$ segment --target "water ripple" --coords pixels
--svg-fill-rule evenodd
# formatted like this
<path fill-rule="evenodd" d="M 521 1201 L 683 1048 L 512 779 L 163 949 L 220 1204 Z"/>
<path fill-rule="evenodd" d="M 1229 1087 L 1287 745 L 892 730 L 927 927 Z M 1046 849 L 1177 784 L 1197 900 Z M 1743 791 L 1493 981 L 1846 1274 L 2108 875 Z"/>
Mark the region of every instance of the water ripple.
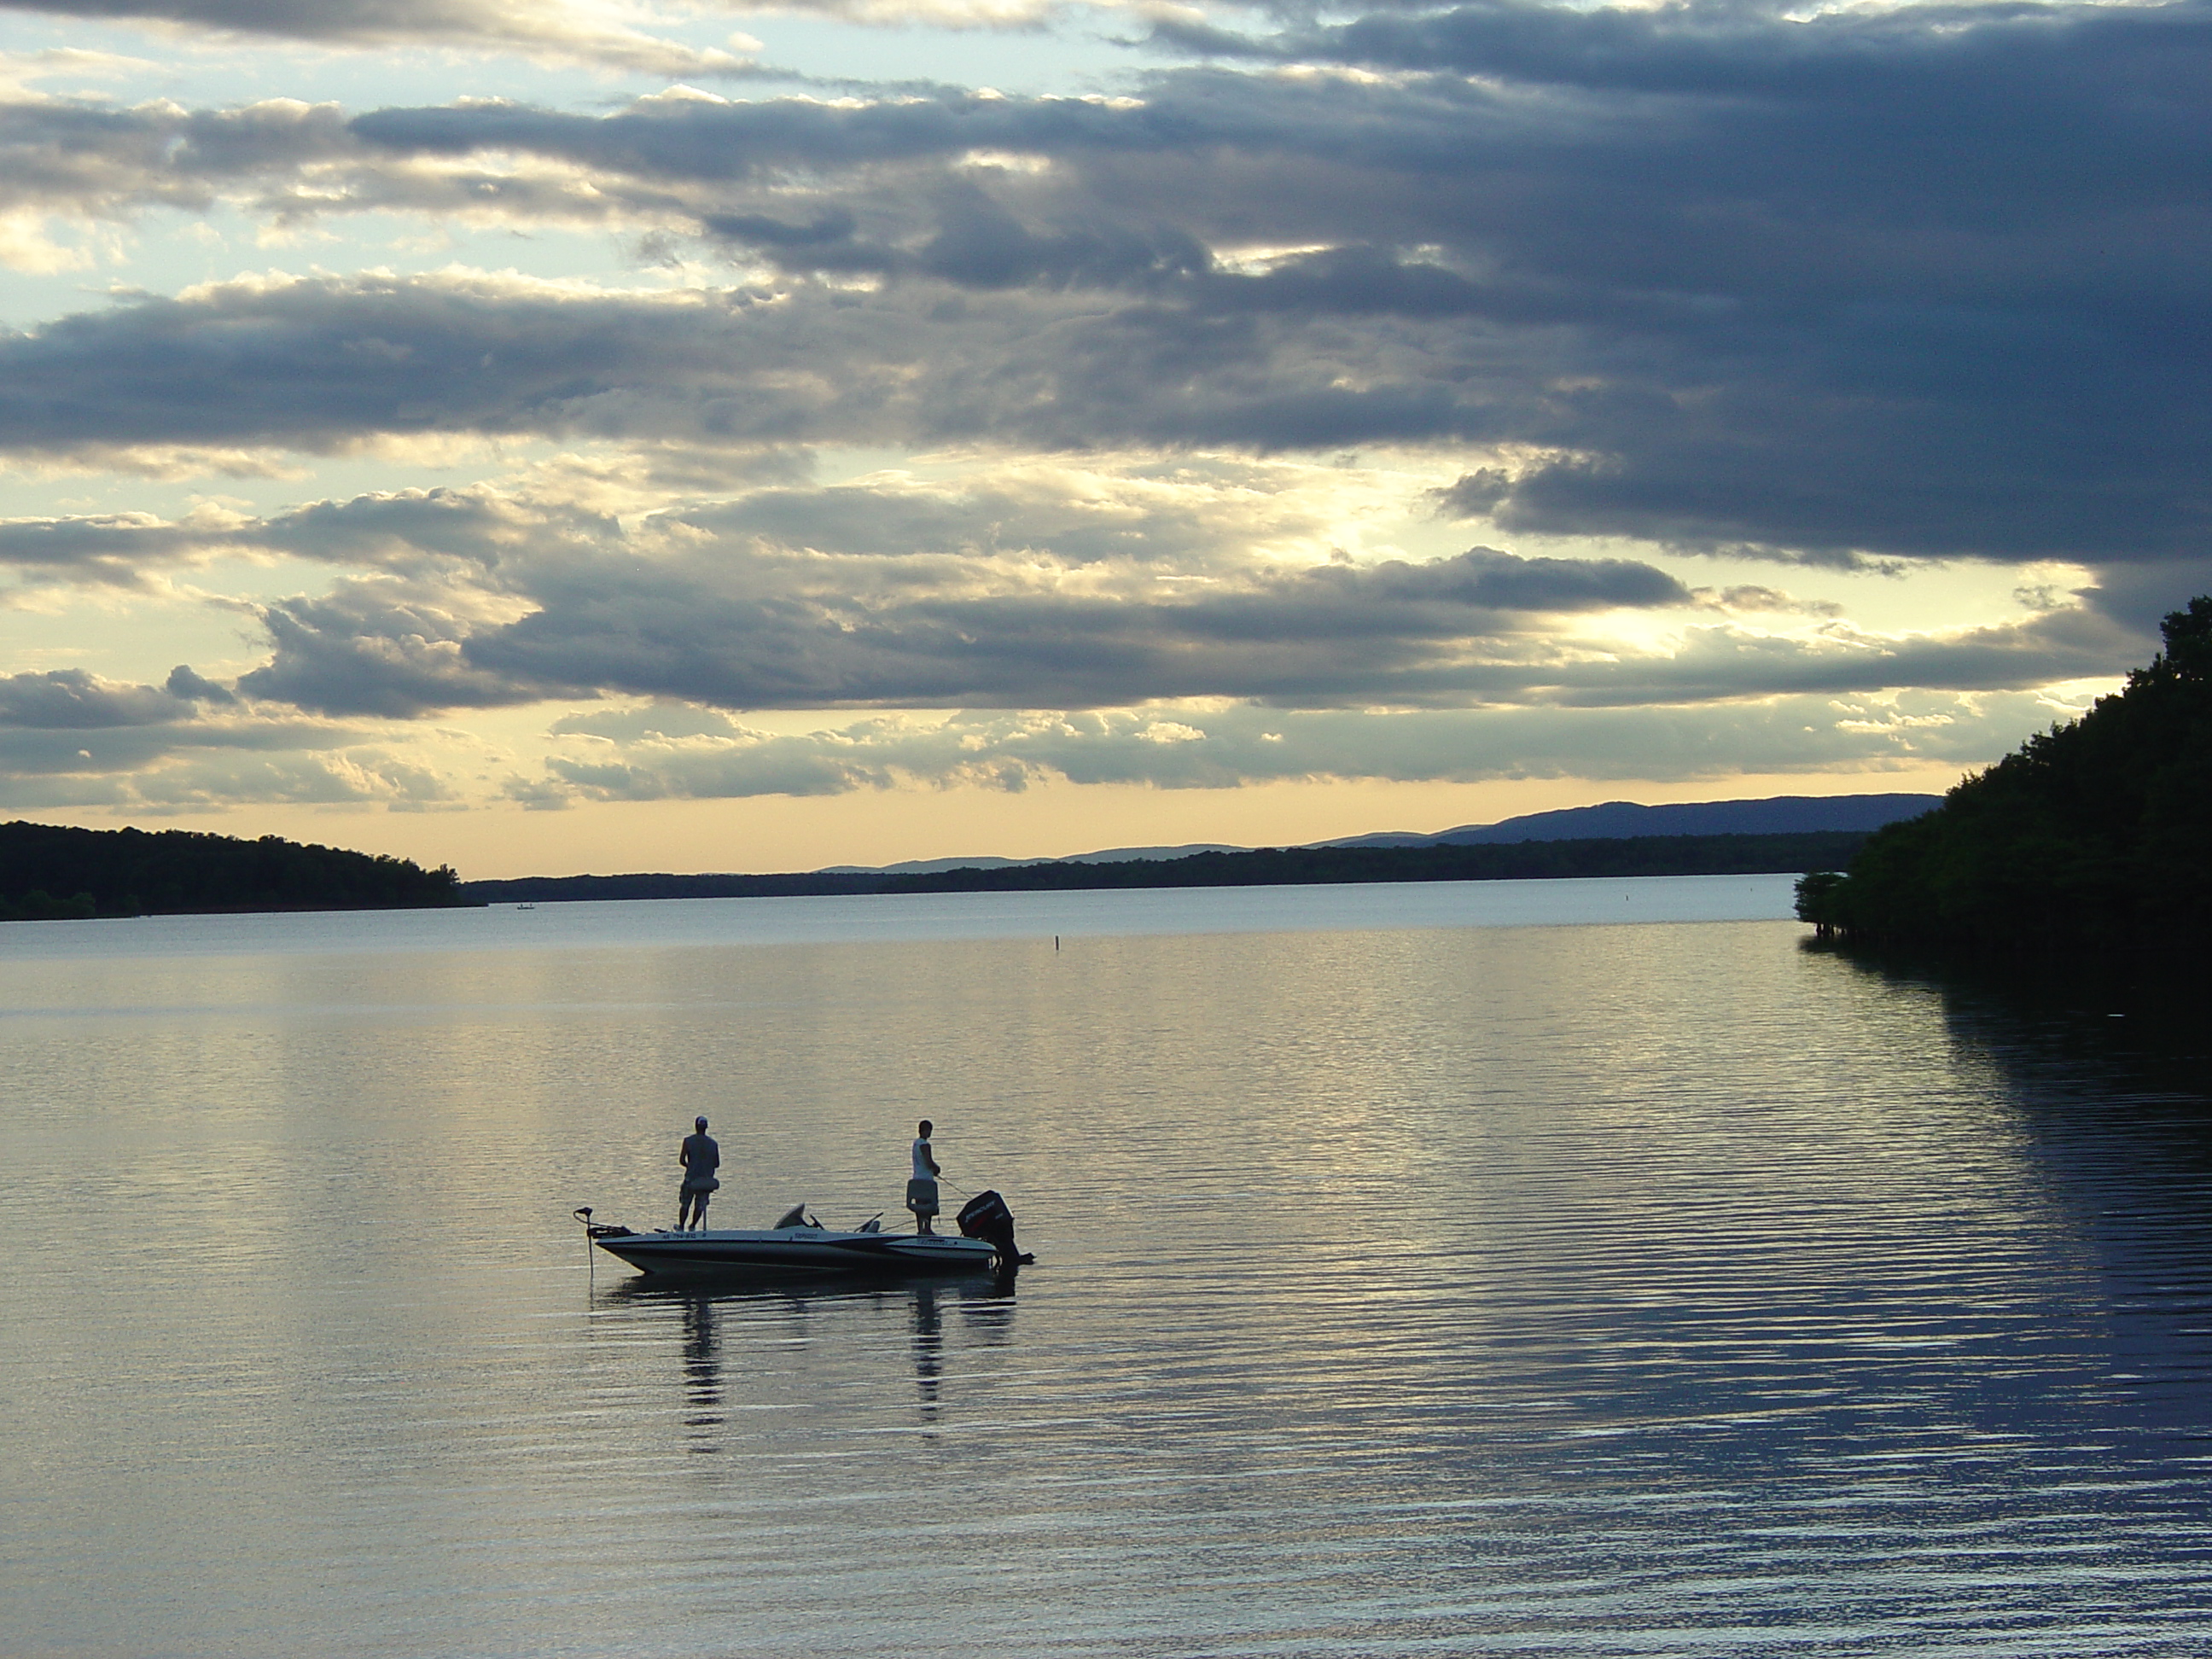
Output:
<path fill-rule="evenodd" d="M 2212 1238 L 2203 1100 L 2075 1030 L 1799 951 L 1788 923 L 1093 936 L 1054 957 L 1021 939 L 640 945 L 616 949 L 434 954 L 118 956 L 0 966 L 16 1062 L 0 1133 L 23 1236 L 0 1330 L 0 1419 L 9 1435 L 0 1648 L 33 1654 L 1767 1655 L 2111 1656 L 2195 1653 L 2212 1576 Z M 660 1219 L 678 1131 L 708 1111 L 731 1158 L 716 1218 L 758 1220 L 799 1196 L 850 1219 L 893 1203 L 910 1120 L 935 1116 L 951 1174 L 1006 1190 L 1039 1263 L 1014 1284 L 671 1293 L 586 1256 L 566 1207 Z"/>

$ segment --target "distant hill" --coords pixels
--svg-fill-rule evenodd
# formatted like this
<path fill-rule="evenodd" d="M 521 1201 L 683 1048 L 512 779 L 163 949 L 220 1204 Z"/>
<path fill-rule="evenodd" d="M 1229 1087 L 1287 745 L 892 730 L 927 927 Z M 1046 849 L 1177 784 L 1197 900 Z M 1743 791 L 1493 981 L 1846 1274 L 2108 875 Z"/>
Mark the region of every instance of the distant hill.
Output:
<path fill-rule="evenodd" d="M 1526 879 L 1793 872 L 1846 860 L 1865 841 L 1865 832 L 1831 831 L 1778 836 L 1665 836 L 1618 839 L 1562 839 L 1504 844 L 1364 848 L 1327 846 L 1204 853 L 1168 860 L 1055 861 L 993 869 L 969 868 L 880 878 L 886 892 L 1060 890 L 1106 889 Z"/>
<path fill-rule="evenodd" d="M 1400 848 L 1512 843 L 1535 841 L 1747 835 L 1761 836 L 1846 831 L 1865 833 L 1931 810 L 1943 799 L 1933 794 L 1883 793 L 1832 797 L 1797 796 L 1655 805 L 1621 801 L 1522 816 L 1486 825 L 1466 825 L 1436 832 L 1379 832 L 1304 844 L 1318 848 Z M 1119 848 L 1049 858 L 1015 859 L 990 855 L 913 860 L 878 866 L 830 866 L 821 874 L 929 874 L 955 869 L 1003 869 L 1054 863 L 1167 862 L 1206 853 L 1232 854 L 1255 850 L 1234 844 L 1194 843 L 1175 846 Z"/>
<path fill-rule="evenodd" d="M 155 914 L 444 907 L 467 903 L 452 868 L 425 871 L 411 861 L 264 836 L 254 841 L 180 830 L 143 832 L 133 828 L 106 831 L 18 822 L 0 824 L 0 921 L 82 919 Z"/>
<path fill-rule="evenodd" d="M 1443 845 L 1404 848 L 1321 847 L 1203 852 L 1176 858 L 1009 862 L 904 872 L 852 870 L 808 873 L 532 878 L 463 884 L 465 896 L 483 902 L 516 902 L 690 897 L 751 897 L 876 893 L 1052 890 L 1096 889 L 1794 872 L 1835 866 L 1848 859 L 1866 838 L 1861 830 L 1772 836 L 1648 836 L 1626 839 L 1572 839 L 1480 846 Z"/>
<path fill-rule="evenodd" d="M 1008 868 L 1042 863 L 1103 863 L 1170 860 L 1207 852 L 1240 852 L 1250 849 L 1231 844 L 1194 843 L 1170 847 L 1123 848 L 1050 858 L 1021 860 L 995 856 L 954 857 L 907 861 L 878 866 L 833 866 L 816 873 L 832 875 L 867 874 L 927 874 L 957 868 Z"/>
<path fill-rule="evenodd" d="M 1847 859 L 1869 831 L 1937 805 L 1940 796 L 1894 793 L 1837 797 L 1796 797 L 1647 806 L 1625 801 L 1538 814 L 1425 835 L 1385 833 L 1287 848 L 1253 849 L 1218 843 L 1112 848 L 1054 859 L 1019 860 L 988 856 L 915 860 L 883 866 L 842 866 L 806 872 L 530 877 L 463 883 L 460 892 L 478 902 L 812 896 L 886 892 L 1368 880 L 1528 878 L 1546 876 L 1779 872 L 1827 867 Z M 1333 860 L 1299 854 L 1399 852 L 1543 842 L 1603 842 L 1587 855 L 1459 861 L 1429 860 Z M 1127 866 L 1116 874 L 1085 877 L 1082 866 Z"/>
<path fill-rule="evenodd" d="M 1501 844 L 1534 841 L 1633 838 L 1658 836 L 1777 835 L 1842 831 L 1869 832 L 1929 811 L 1942 804 L 1942 796 L 1918 793 L 1882 793 L 1832 797 L 1796 796 L 1651 805 L 1620 801 L 1522 816 L 1486 825 L 1468 825 L 1431 834 L 1387 832 L 1340 839 L 1319 844 L 1339 847 L 1388 847 Z"/>
<path fill-rule="evenodd" d="M 1949 792 L 1939 811 L 1878 832 L 1850 861 L 1847 873 L 1814 873 L 1799 884 L 1798 914 L 1826 936 L 1860 943 L 1930 948 L 1942 953 L 2045 963 L 2075 974 L 2093 957 L 2123 965 L 2152 961 L 2204 978 L 2203 942 L 2212 924 L 2212 597 L 2199 597 L 2164 620 L 2165 651 L 2077 720 L 2045 732 Z"/>

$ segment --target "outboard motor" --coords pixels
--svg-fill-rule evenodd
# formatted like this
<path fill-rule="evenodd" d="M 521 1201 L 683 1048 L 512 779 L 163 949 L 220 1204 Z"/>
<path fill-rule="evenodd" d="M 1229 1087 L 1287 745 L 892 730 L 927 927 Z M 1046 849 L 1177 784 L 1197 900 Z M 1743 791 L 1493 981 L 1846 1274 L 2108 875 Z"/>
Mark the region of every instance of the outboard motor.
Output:
<path fill-rule="evenodd" d="M 993 1245 L 1001 1266 L 1010 1267 L 1033 1261 L 1032 1255 L 1018 1252 L 1013 1218 L 1001 1195 L 994 1190 L 985 1190 L 969 1200 L 957 1214 L 957 1224 L 962 1237 L 986 1241 Z"/>

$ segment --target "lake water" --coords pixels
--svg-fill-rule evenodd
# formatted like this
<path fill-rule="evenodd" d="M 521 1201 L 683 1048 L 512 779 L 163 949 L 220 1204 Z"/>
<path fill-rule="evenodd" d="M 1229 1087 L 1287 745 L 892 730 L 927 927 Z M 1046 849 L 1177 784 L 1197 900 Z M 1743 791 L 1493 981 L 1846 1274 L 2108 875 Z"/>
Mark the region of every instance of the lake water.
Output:
<path fill-rule="evenodd" d="M 2212 1645 L 2212 1139 L 2191 1070 L 2136 1054 L 2096 1000 L 2038 1015 L 1803 949 L 1784 877 L 1650 881 L 679 902 L 384 915 L 214 918 L 0 927 L 1 1148 L 14 1237 L 0 1304 L 0 1650 L 11 1655 L 2185 1655 Z M 704 1112 L 726 1157 L 714 1221 L 760 1225 L 798 1200 L 845 1224 L 898 1205 L 913 1121 L 932 1116 L 950 1182 L 1004 1191 L 1036 1261 L 1012 1285 L 672 1294 L 585 1250 L 572 1207 L 647 1226 L 673 1218 L 676 1142 Z"/>

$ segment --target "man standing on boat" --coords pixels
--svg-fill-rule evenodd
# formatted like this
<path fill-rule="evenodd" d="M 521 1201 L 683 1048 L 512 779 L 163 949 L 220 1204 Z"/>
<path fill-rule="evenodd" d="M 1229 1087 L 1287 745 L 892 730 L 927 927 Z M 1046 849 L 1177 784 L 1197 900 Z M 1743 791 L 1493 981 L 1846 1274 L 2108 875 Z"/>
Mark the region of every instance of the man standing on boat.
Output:
<path fill-rule="evenodd" d="M 919 1133 L 912 1144 L 912 1176 L 907 1186 L 906 1206 L 917 1217 L 917 1235 L 932 1235 L 932 1220 L 939 1212 L 937 1179 L 942 1171 L 933 1156 L 930 1142 L 933 1125 L 925 1119 L 919 1123 Z"/>
<path fill-rule="evenodd" d="M 711 1195 L 718 1188 L 719 1146 L 707 1133 L 708 1120 L 702 1115 L 696 1119 L 696 1132 L 683 1140 L 678 1159 L 685 1172 L 680 1190 L 678 1231 L 684 1231 L 687 1225 L 702 1228 Z"/>

